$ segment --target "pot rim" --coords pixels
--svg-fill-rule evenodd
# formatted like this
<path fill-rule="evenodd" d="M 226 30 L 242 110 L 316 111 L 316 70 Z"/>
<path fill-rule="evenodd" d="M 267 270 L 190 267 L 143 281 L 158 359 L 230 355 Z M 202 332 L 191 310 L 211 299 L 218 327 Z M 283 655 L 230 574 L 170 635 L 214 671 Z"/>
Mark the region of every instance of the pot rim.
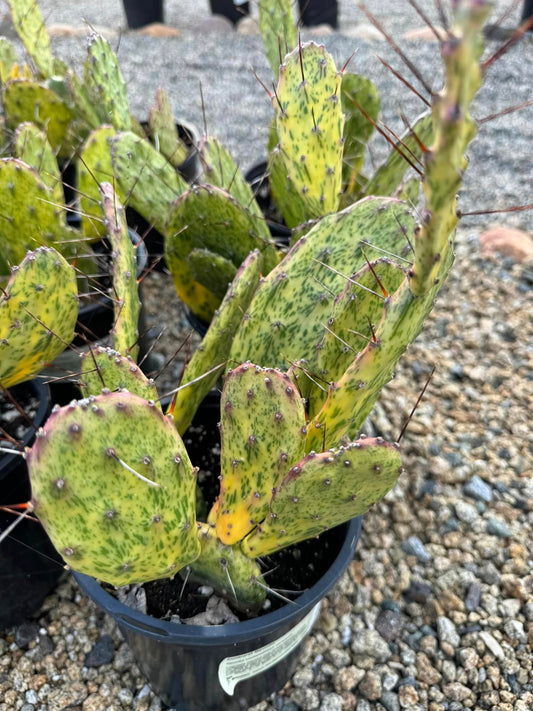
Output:
<path fill-rule="evenodd" d="M 362 517 L 357 517 L 342 525 L 346 528 L 345 538 L 339 551 L 326 573 L 312 586 L 298 597 L 293 604 L 287 604 L 274 611 L 253 619 L 216 626 L 200 626 L 181 624 L 157 619 L 129 608 L 104 590 L 95 578 L 73 571 L 73 576 L 84 592 L 96 603 L 115 619 L 119 626 L 128 627 L 160 641 L 175 644 L 202 646 L 220 646 L 247 640 L 252 636 L 266 635 L 274 631 L 282 623 L 296 623 L 320 601 L 340 578 L 352 558 L 361 531 Z"/>

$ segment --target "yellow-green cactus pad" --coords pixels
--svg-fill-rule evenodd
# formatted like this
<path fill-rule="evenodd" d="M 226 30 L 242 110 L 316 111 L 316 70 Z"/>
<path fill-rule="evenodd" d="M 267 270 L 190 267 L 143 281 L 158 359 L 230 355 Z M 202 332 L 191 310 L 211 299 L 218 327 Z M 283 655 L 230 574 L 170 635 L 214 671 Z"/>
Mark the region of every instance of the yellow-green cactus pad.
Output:
<path fill-rule="evenodd" d="M 242 548 L 245 554 L 253 558 L 270 554 L 287 546 L 318 535 L 326 530 L 363 514 L 386 494 L 395 484 L 401 471 L 401 459 L 397 447 L 379 438 L 358 440 L 338 449 L 319 453 L 310 453 L 291 468 L 273 494 L 269 512 L 264 522 L 243 541 Z"/>
<path fill-rule="evenodd" d="M 117 586 L 173 576 L 197 557 L 200 549 L 195 522 L 195 494 L 196 476 L 182 441 L 171 422 L 154 405 L 131 393 L 104 393 L 56 410 L 50 417 L 27 456 L 35 510 L 55 546 L 71 568 Z"/>
<path fill-rule="evenodd" d="M 19 266 L 14 268 L 6 289 L 0 295 L 0 387 L 6 388 L 32 378 L 67 347 L 73 339 L 78 310 L 76 275 L 74 270 L 57 251 L 51 248 L 39 248 L 33 252 L 29 252 Z"/>
<path fill-rule="evenodd" d="M 127 390 L 147 400 L 153 400 L 159 408 L 158 395 L 154 381 L 146 377 L 131 357 L 122 355 L 113 349 L 99 346 L 81 354 L 82 366 L 81 371 L 80 388 L 84 397 L 100 394 L 104 388 L 111 391 L 120 390 Z"/>

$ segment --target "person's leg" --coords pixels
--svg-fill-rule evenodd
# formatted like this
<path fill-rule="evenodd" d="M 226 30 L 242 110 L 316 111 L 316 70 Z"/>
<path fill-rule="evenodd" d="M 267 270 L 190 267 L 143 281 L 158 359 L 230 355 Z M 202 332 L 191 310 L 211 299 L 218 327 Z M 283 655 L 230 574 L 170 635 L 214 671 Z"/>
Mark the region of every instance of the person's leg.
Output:
<path fill-rule="evenodd" d="M 210 5 L 212 14 L 223 15 L 233 23 L 237 23 L 244 16 L 249 14 L 249 4 L 248 0 L 210 0 Z"/>
<path fill-rule="evenodd" d="M 339 25 L 337 15 L 338 13 L 337 0 L 299 0 L 300 18 L 304 26 L 314 26 L 322 24 L 328 24 L 335 28 Z"/>
<path fill-rule="evenodd" d="M 152 23 L 164 23 L 163 0 L 123 0 L 123 4 L 129 29 L 136 29 Z"/>

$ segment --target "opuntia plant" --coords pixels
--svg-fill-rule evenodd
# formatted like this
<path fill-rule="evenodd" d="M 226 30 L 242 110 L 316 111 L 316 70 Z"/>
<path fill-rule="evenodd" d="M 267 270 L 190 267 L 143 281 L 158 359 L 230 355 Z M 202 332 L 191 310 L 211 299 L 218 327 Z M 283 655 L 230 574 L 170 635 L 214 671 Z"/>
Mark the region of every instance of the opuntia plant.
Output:
<path fill-rule="evenodd" d="M 489 5 L 479 0 L 461 0 L 456 3 L 455 22 L 442 46 L 446 82 L 432 105 L 431 143 L 423 150 L 425 207 L 420 225 L 408 204 L 388 196 L 370 196 L 335 213 L 343 171 L 329 175 L 309 168 L 321 186 L 311 202 L 331 201 L 330 213 L 306 227 L 282 261 L 266 275 L 258 274 L 264 254 L 253 250 L 240 267 L 201 346 L 187 367 L 166 416 L 147 395 L 151 387 L 137 371 L 124 378 L 126 362 L 113 352 L 93 354 L 105 390 L 55 411 L 27 454 L 33 490 L 32 506 L 70 567 L 118 586 L 172 576 L 184 569 L 224 590 L 244 608 L 259 605 L 266 591 L 258 559 L 364 513 L 390 490 L 402 470 L 398 447 L 381 439 L 357 436 L 383 385 L 391 378 L 397 360 L 420 331 L 453 262 L 453 234 L 457 223 L 456 196 L 465 168 L 464 153 L 476 130 L 468 108 L 482 80 L 480 31 Z M 197 520 L 195 469 L 180 438 L 204 396 L 221 370 L 225 370 L 220 413 L 220 492 L 204 520 Z M 339 99 L 340 83 L 322 49 L 311 47 L 302 80 L 323 72 L 336 97 L 314 118 L 318 129 L 323 116 L 334 146 L 323 146 L 328 155 L 337 156 L 343 120 Z M 293 147 L 289 129 L 282 128 L 279 139 L 298 155 L 322 154 L 321 143 L 312 137 L 314 125 L 311 111 L 309 134 Z M 301 46 L 286 58 L 280 81 L 301 71 L 297 61 L 306 50 Z M 291 121 L 292 110 L 281 92 L 280 121 Z M 211 244 L 194 243 L 194 248 L 209 249 Z M 115 388 L 125 385 L 137 393 Z"/>

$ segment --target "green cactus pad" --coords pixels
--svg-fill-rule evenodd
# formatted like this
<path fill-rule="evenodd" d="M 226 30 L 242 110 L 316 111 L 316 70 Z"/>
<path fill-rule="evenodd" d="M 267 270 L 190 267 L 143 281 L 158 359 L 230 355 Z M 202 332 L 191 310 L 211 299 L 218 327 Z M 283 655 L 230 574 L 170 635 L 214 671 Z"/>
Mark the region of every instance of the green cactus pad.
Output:
<path fill-rule="evenodd" d="M 0 160 L 0 193 L 2 197 L 2 206 L 0 212 L 0 273 L 8 274 L 8 267 L 18 264 L 24 257 L 27 251 L 41 245 L 46 245 L 62 239 L 65 235 L 64 213 L 54 203 L 53 195 L 35 171 L 19 159 L 7 158 Z"/>
<path fill-rule="evenodd" d="M 178 196 L 187 189 L 187 185 L 165 158 L 151 144 L 146 138 L 142 138 L 130 131 L 118 132 L 114 137 L 109 138 L 113 172 L 118 182 L 122 194 L 127 195 L 127 202 L 133 207 L 149 222 L 153 223 L 159 231 L 164 232 L 164 224 L 171 205 Z"/>
<path fill-rule="evenodd" d="M 433 119 L 431 113 L 424 113 L 415 120 L 414 124 L 403 133 L 396 145 L 399 150 L 392 148 L 387 158 L 374 174 L 365 187 L 365 195 L 379 195 L 388 196 L 393 194 L 400 184 L 410 165 L 405 156 L 414 164 L 422 156 L 422 150 L 419 141 L 429 148 L 433 140 L 434 134 Z"/>
<path fill-rule="evenodd" d="M 388 258 L 381 258 L 364 267 L 352 275 L 344 291 L 335 302 L 322 341 L 318 345 L 318 374 L 325 382 L 334 382 L 340 378 L 357 354 L 373 341 L 373 333 L 380 321 L 389 295 L 394 294 L 406 276 L 406 271 Z M 312 391 L 313 395 L 309 404 L 309 415 L 313 417 L 324 401 L 327 393 L 318 388 Z"/>
<path fill-rule="evenodd" d="M 93 105 L 97 110 L 102 123 L 110 123 L 116 130 L 127 131 L 131 130 L 131 121 L 126 86 L 119 65 L 117 57 L 106 40 L 96 33 L 92 33 L 89 39 L 84 71 L 85 84 L 93 98 Z"/>
<path fill-rule="evenodd" d="M 27 254 L 21 264 L 14 269 L 6 288 L 0 295 L 0 388 L 7 388 L 31 378 L 41 371 L 45 364 L 49 363 L 70 344 L 73 339 L 78 310 L 76 278 L 74 270 L 57 251 L 51 248 L 40 248 Z"/>
<path fill-rule="evenodd" d="M 237 269 L 251 251 L 258 249 L 261 254 L 261 273 L 267 273 L 278 263 L 278 256 L 264 219 L 252 215 L 227 192 L 214 186 L 202 185 L 192 187 L 180 196 L 173 205 L 168 217 L 166 232 L 168 234 L 165 246 L 166 257 L 171 257 L 172 265 L 177 258 L 181 261 L 186 260 L 192 249 L 205 249 L 220 255 L 234 264 Z"/>
<path fill-rule="evenodd" d="M 274 75 L 278 75 L 279 68 L 284 56 L 294 49 L 297 41 L 296 30 L 291 0 L 259 0 L 258 4 L 259 14 L 259 27 L 266 53 Z"/>
<path fill-rule="evenodd" d="M 132 243 L 129 234 L 124 209 L 117 198 L 110 183 L 102 183 L 100 187 L 103 213 L 109 239 L 112 249 L 113 271 L 113 285 L 112 292 L 114 315 L 114 323 L 111 332 L 114 349 L 125 355 L 129 355 L 136 361 L 139 350 L 138 341 L 138 325 L 140 309 L 140 302 L 138 293 L 136 248 Z"/>
<path fill-rule="evenodd" d="M 14 155 L 36 170 L 44 184 L 48 186 L 52 192 L 51 200 L 58 206 L 64 204 L 64 193 L 59 169 L 56 157 L 46 137 L 46 133 L 31 123 L 23 123 L 16 129 L 14 140 Z"/>
<path fill-rule="evenodd" d="M 275 177 L 276 172 L 285 174 L 287 183 L 291 185 L 290 192 L 298 196 L 299 204 L 294 206 L 289 219 L 284 215 L 287 226 L 293 227 L 300 222 L 335 211 L 339 203 L 342 183 L 342 162 L 344 117 L 341 106 L 341 77 L 332 58 L 324 48 L 314 43 L 307 43 L 299 46 L 286 56 L 280 68 L 278 85 L 273 102 L 276 114 L 279 143 L 278 159 L 270 164 L 270 169 L 273 176 L 272 187 L 279 185 L 279 176 Z M 292 213 L 296 209 L 299 217 L 296 223 Z M 273 195 L 276 199 L 281 195 L 277 192 Z"/>
<path fill-rule="evenodd" d="M 188 150 L 186 144 L 180 139 L 168 96 L 162 88 L 156 89 L 155 104 L 150 110 L 149 117 L 149 121 L 150 137 L 156 147 L 176 169 L 186 160 Z"/>
<path fill-rule="evenodd" d="M 346 118 L 344 130 L 343 169 L 343 200 L 360 193 L 360 188 L 358 179 L 364 162 L 366 145 L 374 130 L 373 122 L 377 121 L 380 107 L 379 95 L 376 87 L 371 80 L 361 75 L 345 72 L 342 77 L 341 88 L 341 105 Z"/>
<path fill-rule="evenodd" d="M 203 167 L 203 182 L 219 187 L 228 193 L 251 214 L 262 219 L 261 226 L 258 222 L 255 229 L 260 230 L 260 235 L 268 241 L 270 235 L 261 211 L 250 186 L 230 154 L 215 137 L 205 136 L 200 141 L 198 147 L 198 154 Z"/>
<path fill-rule="evenodd" d="M 225 546 L 218 540 L 213 527 L 206 524 L 196 522 L 201 549 L 199 557 L 190 565 L 193 578 L 197 579 L 214 587 L 217 592 L 228 599 L 241 610 L 257 610 L 265 599 L 266 593 L 264 582 L 258 564 L 246 556 L 236 547 Z"/>
<path fill-rule="evenodd" d="M 60 408 L 52 414 L 27 456 L 35 510 L 55 546 L 72 569 L 95 577 L 116 586 L 170 577 L 197 558 L 199 550 L 194 511 L 196 476 L 184 446 L 172 423 L 154 405 L 131 393 L 107 393 Z"/>
<path fill-rule="evenodd" d="M 50 47 L 50 40 L 40 11 L 36 0 L 8 0 L 12 19 L 13 25 L 27 52 L 33 60 L 42 76 L 47 78 L 54 72 L 54 61 Z"/>
<path fill-rule="evenodd" d="M 10 77 L 13 66 L 18 63 L 18 56 L 15 47 L 4 37 L 0 37 L 0 82 L 5 83 L 8 79 Z"/>
<path fill-rule="evenodd" d="M 265 369 L 246 363 L 227 373 L 221 400 L 221 482 L 217 510 L 216 531 L 220 540 L 229 545 L 237 543 L 267 516 L 273 486 L 277 486 L 291 465 L 303 456 L 307 429 L 304 406 L 297 389 L 287 375 L 273 369 Z"/>
<path fill-rule="evenodd" d="M 386 494 L 395 484 L 401 471 L 401 459 L 397 447 L 379 438 L 360 439 L 341 448 L 316 454 L 312 452 L 291 468 L 273 495 L 269 513 L 264 522 L 243 541 L 241 550 L 252 558 L 267 555 L 287 546 L 318 535 L 326 530 L 363 514 Z"/>
<path fill-rule="evenodd" d="M 82 362 L 80 388 L 84 397 L 100 394 L 103 388 L 113 391 L 118 390 L 127 390 L 147 400 L 153 400 L 159 408 L 158 395 L 154 381 L 146 377 L 130 356 L 125 356 L 110 348 L 98 347 L 89 350 L 81 355 Z"/>
<path fill-rule="evenodd" d="M 337 295 L 344 291 L 349 276 L 365 264 L 363 253 L 371 260 L 381 257 L 384 249 L 393 254 L 402 254 L 408 245 L 404 233 L 412 235 L 414 228 L 413 216 L 405 204 L 390 198 L 368 198 L 339 213 L 325 217 L 305 236 L 294 245 L 284 259 L 262 282 L 235 337 L 230 355 L 231 361 L 239 363 L 249 360 L 264 366 L 286 369 L 294 361 L 307 359 L 311 372 L 317 372 L 317 346 L 321 341 Z"/>
<path fill-rule="evenodd" d="M 255 250 L 243 261 L 219 308 L 215 313 L 205 336 L 185 368 L 181 382 L 182 386 L 189 385 L 178 392 L 173 415 L 176 425 L 180 433 L 184 433 L 191 422 L 199 405 L 220 376 L 226 363 L 235 333 L 242 319 L 258 286 L 260 278 L 259 267 L 259 253 Z"/>
<path fill-rule="evenodd" d="M 56 153 L 61 157 L 68 157 L 72 154 L 74 138 L 70 129 L 73 120 L 75 116 L 73 110 L 65 103 L 49 88 L 30 79 L 15 79 L 7 82 L 4 88 L 4 105 L 8 129 L 15 130 L 18 125 L 25 122 L 32 122 L 46 132 L 48 141 Z"/>
<path fill-rule="evenodd" d="M 206 249 L 193 249 L 187 257 L 187 264 L 194 279 L 215 295 L 218 299 L 223 299 L 229 285 L 233 280 L 236 274 L 237 269 L 231 261 L 221 256 Z"/>
<path fill-rule="evenodd" d="M 99 184 L 103 182 L 114 182 L 113 170 L 109 147 L 109 139 L 116 135 L 115 129 L 110 126 L 101 126 L 90 133 L 82 146 L 79 159 L 76 163 L 78 188 L 80 199 L 81 225 L 84 235 L 92 239 L 103 237 L 106 233 L 106 227 L 102 215 L 100 200 Z M 122 204 L 126 197 L 116 183 L 115 189 Z"/>

